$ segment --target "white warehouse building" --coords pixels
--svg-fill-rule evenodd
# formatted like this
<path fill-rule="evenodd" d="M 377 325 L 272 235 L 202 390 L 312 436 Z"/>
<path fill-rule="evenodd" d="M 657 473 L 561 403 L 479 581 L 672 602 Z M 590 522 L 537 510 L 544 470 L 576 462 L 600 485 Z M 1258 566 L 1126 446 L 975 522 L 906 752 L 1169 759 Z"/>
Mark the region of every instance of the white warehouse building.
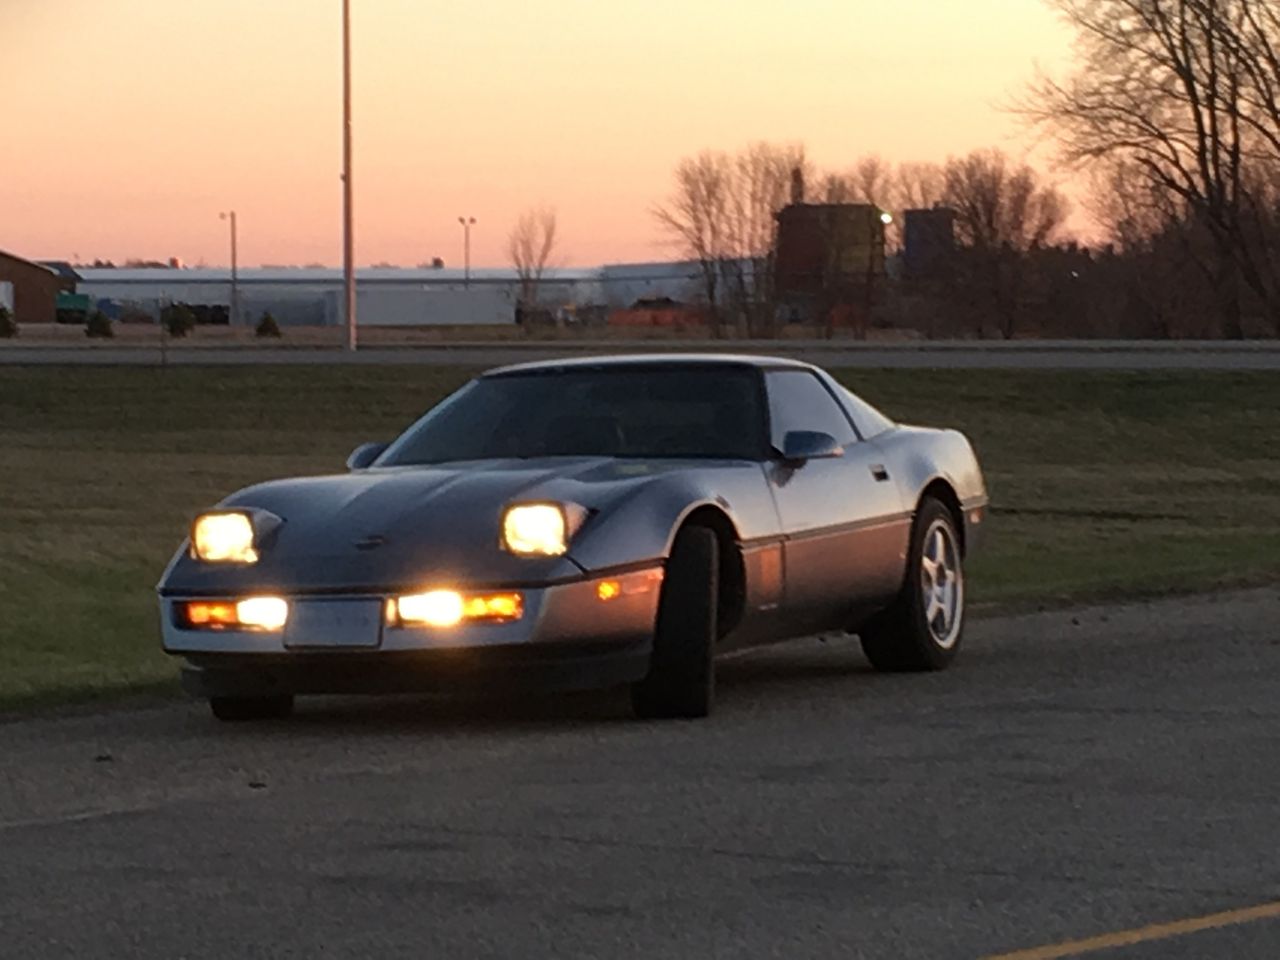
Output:
<path fill-rule="evenodd" d="M 484 325 L 515 323 L 520 284 L 514 269 L 475 268 L 466 276 L 462 270 L 423 268 L 361 268 L 356 275 L 357 315 L 362 326 Z M 626 307 L 640 300 L 667 298 L 679 302 L 696 302 L 699 290 L 697 262 L 687 261 L 548 270 L 538 286 L 537 300 L 543 308 Z M 133 311 L 157 316 L 163 306 L 173 303 L 226 308 L 231 316 L 232 278 L 229 268 L 79 268 L 77 291 L 114 316 Z M 339 325 L 343 318 L 343 271 L 330 268 L 246 268 L 238 271 L 235 286 L 241 324 L 249 324 L 268 311 L 283 325 Z"/>

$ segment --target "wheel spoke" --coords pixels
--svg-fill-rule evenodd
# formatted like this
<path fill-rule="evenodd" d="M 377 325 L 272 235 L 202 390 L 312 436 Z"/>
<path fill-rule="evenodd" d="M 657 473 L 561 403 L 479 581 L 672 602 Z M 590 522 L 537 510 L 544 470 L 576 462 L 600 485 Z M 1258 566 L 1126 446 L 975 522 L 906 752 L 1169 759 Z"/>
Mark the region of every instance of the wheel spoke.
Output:
<path fill-rule="evenodd" d="M 931 586 L 937 582 L 939 566 L 935 560 L 929 557 L 924 556 L 921 561 L 924 572 Z"/>
<path fill-rule="evenodd" d="M 939 591 L 938 606 L 942 616 L 944 634 L 949 630 L 952 623 L 954 596 L 954 583 L 941 586 Z"/>
<path fill-rule="evenodd" d="M 931 629 L 934 629 L 934 622 L 941 608 L 941 605 L 936 592 L 931 592 L 926 606 L 925 618 Z"/>

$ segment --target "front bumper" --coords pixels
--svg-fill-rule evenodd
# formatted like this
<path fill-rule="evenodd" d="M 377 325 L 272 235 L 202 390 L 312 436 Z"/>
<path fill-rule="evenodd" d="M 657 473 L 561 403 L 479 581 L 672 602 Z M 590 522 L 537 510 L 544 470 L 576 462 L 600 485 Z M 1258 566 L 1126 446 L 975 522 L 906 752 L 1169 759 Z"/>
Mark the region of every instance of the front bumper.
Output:
<path fill-rule="evenodd" d="M 980 545 L 984 538 L 986 523 L 989 513 L 989 502 L 986 496 L 966 502 L 962 505 L 961 510 L 964 526 L 962 533 L 964 540 L 964 553 L 967 555 Z"/>
<path fill-rule="evenodd" d="M 183 628 L 174 608 L 188 596 L 161 595 L 160 610 L 165 652 L 187 658 L 183 686 L 197 697 L 301 693 L 407 692 L 449 689 L 475 681 L 486 687 L 521 686 L 562 689 L 604 686 L 642 678 L 647 670 L 663 572 L 658 566 L 563 583 L 522 589 L 524 610 L 521 619 L 504 623 L 474 622 L 447 628 L 383 625 L 375 646 L 353 638 L 352 646 L 309 647 L 293 638 L 287 646 L 285 631 L 212 630 Z M 618 581 L 623 588 L 608 600 L 601 600 L 597 590 L 604 580 Z M 307 602 L 307 595 L 285 596 L 291 604 Z M 341 599 L 343 595 L 325 594 L 323 600 Z"/>
<path fill-rule="evenodd" d="M 648 673 L 652 644 L 650 637 L 630 643 L 513 646 L 409 652 L 324 654 L 276 656 L 205 655 L 190 658 L 182 671 L 182 687 L 194 697 L 257 697 L 277 695 L 459 693 L 494 695 L 513 693 L 598 689 L 642 679 Z"/>

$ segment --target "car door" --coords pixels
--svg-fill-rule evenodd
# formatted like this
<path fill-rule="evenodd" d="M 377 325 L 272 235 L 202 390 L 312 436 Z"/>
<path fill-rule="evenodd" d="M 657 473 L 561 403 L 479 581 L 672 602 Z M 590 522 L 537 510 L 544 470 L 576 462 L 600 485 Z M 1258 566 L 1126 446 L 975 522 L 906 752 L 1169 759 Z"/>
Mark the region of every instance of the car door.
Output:
<path fill-rule="evenodd" d="M 860 439 L 852 423 L 823 381 L 813 372 L 802 369 L 779 369 L 766 371 L 771 440 L 776 456 L 765 466 L 784 534 L 784 609 L 791 632 L 800 633 L 843 626 L 861 610 L 875 607 L 894 595 L 901 583 L 910 517 L 876 443 Z M 842 455 L 791 462 L 780 455 L 788 431 L 816 431 L 832 435 L 842 446 Z"/>

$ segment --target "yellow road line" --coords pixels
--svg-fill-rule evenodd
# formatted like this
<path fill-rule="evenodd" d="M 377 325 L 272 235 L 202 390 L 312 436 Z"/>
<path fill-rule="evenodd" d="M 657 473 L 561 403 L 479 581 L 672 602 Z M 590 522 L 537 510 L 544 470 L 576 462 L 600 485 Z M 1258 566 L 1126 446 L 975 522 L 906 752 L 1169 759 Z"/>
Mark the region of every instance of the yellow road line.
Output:
<path fill-rule="evenodd" d="M 983 960 L 1056 960 L 1134 944 L 1173 938 L 1213 929 L 1243 924 L 1261 920 L 1280 918 L 1280 900 L 1255 906 L 1105 934 L 1085 939 L 1063 942 L 996 955 L 989 955 Z"/>

